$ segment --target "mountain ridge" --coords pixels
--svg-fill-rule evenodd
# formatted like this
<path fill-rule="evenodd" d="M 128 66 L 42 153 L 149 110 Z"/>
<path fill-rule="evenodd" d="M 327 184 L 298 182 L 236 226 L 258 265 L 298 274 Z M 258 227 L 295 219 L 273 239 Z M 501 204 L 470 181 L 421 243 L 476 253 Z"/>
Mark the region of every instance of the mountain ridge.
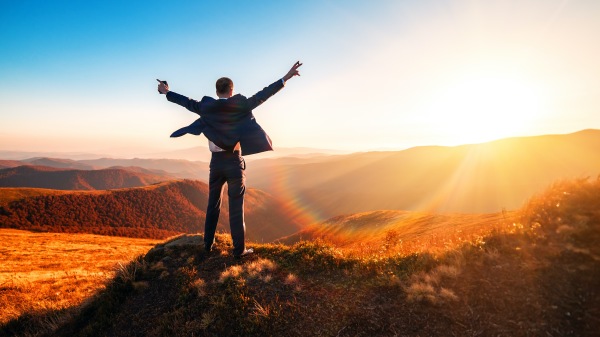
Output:
<path fill-rule="evenodd" d="M 110 168 L 95 170 L 66 169 L 46 166 L 28 165 L 24 165 L 11 168 L 0 169 L 0 187 L 25 187 L 70 190 L 98 190 L 113 189 L 144 186 L 175 178 L 166 174 L 161 174 L 157 172 L 150 172 L 139 169 Z"/>
<path fill-rule="evenodd" d="M 285 161 L 255 162 L 260 170 L 248 172 L 248 178 L 256 187 L 273 194 L 285 196 L 295 200 L 316 215 L 316 220 L 321 221 L 337 215 L 387 209 L 391 209 L 448 213 L 490 213 L 519 208 L 537 191 L 556 180 L 599 175 L 600 168 L 600 130 L 590 129 L 566 135 L 549 135 L 507 138 L 486 143 L 463 145 L 451 147 L 437 146 L 420 146 L 401 151 L 383 152 L 368 152 L 329 157 L 321 162 L 298 162 L 288 165 Z"/>

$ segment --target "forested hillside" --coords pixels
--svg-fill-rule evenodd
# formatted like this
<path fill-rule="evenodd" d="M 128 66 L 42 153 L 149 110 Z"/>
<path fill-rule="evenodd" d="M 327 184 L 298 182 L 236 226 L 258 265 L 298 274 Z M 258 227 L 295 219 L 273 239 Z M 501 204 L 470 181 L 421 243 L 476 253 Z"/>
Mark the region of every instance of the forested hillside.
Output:
<path fill-rule="evenodd" d="M 34 195 L 30 197 L 0 198 L 5 201 L 0 206 L 0 227 L 54 232 L 87 233 L 146 238 L 163 238 L 182 233 L 194 233 L 203 231 L 207 201 L 208 185 L 200 181 L 180 180 L 145 187 L 106 191 L 59 193 L 50 190 L 42 195 Z M 268 242 L 280 237 L 291 234 L 303 228 L 298 222 L 288 216 L 284 205 L 262 191 L 249 189 L 245 204 L 248 239 L 259 242 Z M 225 196 L 218 229 L 225 231 L 229 231 L 227 199 Z M 0 194 L 15 194 L 14 189 L 0 189 Z"/>

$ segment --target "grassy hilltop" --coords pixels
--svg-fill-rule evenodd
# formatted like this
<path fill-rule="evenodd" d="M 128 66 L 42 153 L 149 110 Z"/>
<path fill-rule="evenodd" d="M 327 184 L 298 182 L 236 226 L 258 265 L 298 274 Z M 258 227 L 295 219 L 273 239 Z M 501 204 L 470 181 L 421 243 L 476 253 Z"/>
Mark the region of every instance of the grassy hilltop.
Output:
<path fill-rule="evenodd" d="M 303 241 L 293 245 L 255 244 L 256 255 L 237 261 L 230 255 L 231 244 L 227 235 L 217 235 L 216 251 L 207 256 L 203 251 L 200 236 L 188 235 L 160 244 L 127 266 L 81 309 L 52 326 L 45 325 L 43 318 L 57 313 L 44 313 L 9 322 L 0 332 L 29 335 L 76 336 L 400 336 L 531 336 L 591 336 L 600 331 L 600 245 L 600 180 L 581 180 L 555 184 L 503 223 L 492 221 L 457 244 L 452 236 L 445 236 L 439 230 L 413 254 L 406 250 L 401 232 L 383 236 L 377 250 L 366 251 L 349 247 L 339 248 L 325 242 Z M 449 238 L 452 242 L 447 249 L 440 249 Z M 423 247 L 428 243 L 437 248 L 428 251 Z"/>

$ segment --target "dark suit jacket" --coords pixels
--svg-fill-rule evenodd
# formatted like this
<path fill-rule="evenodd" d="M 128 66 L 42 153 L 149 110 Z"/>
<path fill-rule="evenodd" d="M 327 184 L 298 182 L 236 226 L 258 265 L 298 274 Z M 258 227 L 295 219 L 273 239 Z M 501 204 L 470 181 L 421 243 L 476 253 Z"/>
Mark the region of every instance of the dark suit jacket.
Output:
<path fill-rule="evenodd" d="M 283 80 L 278 80 L 250 98 L 238 94 L 226 99 L 215 99 L 211 97 L 205 96 L 199 101 L 194 100 L 171 91 L 166 96 L 169 101 L 178 104 L 199 115 L 201 117 L 191 124 L 174 132 L 170 137 L 179 137 L 186 134 L 200 135 L 202 133 L 216 145 L 227 151 L 233 151 L 234 146 L 239 142 L 242 149 L 242 155 L 248 155 L 273 150 L 271 140 L 264 130 L 259 126 L 251 111 L 283 88 Z"/>

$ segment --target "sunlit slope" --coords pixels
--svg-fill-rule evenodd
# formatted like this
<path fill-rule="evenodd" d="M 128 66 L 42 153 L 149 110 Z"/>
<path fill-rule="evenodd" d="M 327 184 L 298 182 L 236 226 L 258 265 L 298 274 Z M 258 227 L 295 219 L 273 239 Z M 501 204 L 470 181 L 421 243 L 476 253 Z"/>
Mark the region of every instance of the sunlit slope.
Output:
<path fill-rule="evenodd" d="M 2 263 L 0 267 L 0 326 L 23 315 L 34 315 L 52 310 L 63 311 L 68 316 L 79 305 L 99 290 L 104 289 L 105 283 L 116 274 L 119 265 L 127 265 L 134 257 L 145 253 L 160 241 L 154 240 L 103 236 L 88 234 L 40 233 L 9 229 L 0 229 L 0 259 Z M 5 336 L 0 330 L 0 335 Z"/>
<path fill-rule="evenodd" d="M 256 187 L 294 201 L 298 206 L 315 213 L 317 218 L 323 220 L 336 215 L 384 209 L 448 212 L 479 213 L 499 212 L 503 209 L 516 209 L 536 192 L 557 179 L 600 175 L 600 130 L 586 130 L 568 135 L 553 135 L 505 139 L 487 143 L 452 147 L 419 147 L 397 152 L 370 152 L 324 158 L 322 162 L 288 164 L 283 160 L 259 163 L 260 170 L 250 171 L 249 180 Z"/>
<path fill-rule="evenodd" d="M 390 241 L 409 246 L 404 249 L 419 250 L 430 250 L 434 248 L 446 248 L 450 243 L 459 244 L 473 239 L 474 235 L 484 235 L 495 229 L 508 224 L 512 224 L 516 219 L 515 212 L 510 212 L 486 214 L 438 214 L 403 211 L 390 211 L 373 211 L 335 217 L 321 223 L 314 224 L 293 235 L 277 240 L 286 244 L 293 244 L 303 240 L 320 240 L 351 251 L 377 249 L 381 248 L 381 242 Z"/>
<path fill-rule="evenodd" d="M 208 184 L 199 181 L 183 180 L 162 183 L 143 187 L 103 191 L 62 191 L 45 189 L 7 188 L 0 188 L 0 227 L 55 232 L 84 233 L 149 238 L 163 238 L 182 233 L 194 233 L 203 231 L 208 197 Z M 245 217 L 248 239 L 260 242 L 268 242 L 283 236 L 289 235 L 301 229 L 302 225 L 290 216 L 285 205 L 267 193 L 254 189 L 248 189 L 245 201 Z M 226 190 L 218 230 L 229 231 Z"/>

